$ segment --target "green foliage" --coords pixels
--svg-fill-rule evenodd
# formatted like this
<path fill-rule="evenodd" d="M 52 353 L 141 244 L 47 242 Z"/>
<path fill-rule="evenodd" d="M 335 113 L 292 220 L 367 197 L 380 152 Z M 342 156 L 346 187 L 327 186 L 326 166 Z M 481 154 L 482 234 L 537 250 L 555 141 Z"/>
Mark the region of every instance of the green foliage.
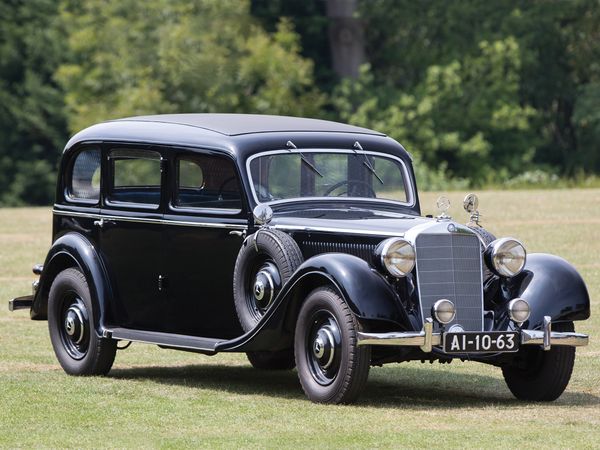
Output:
<path fill-rule="evenodd" d="M 54 168 L 67 135 L 63 106 L 63 93 L 53 80 L 53 75 L 64 54 L 64 40 L 57 20 L 57 8 L 54 0 L 36 0 L 26 1 L 13 0 L 0 3 L 0 205 L 33 204 L 48 204 L 53 200 L 55 183 Z"/>
<path fill-rule="evenodd" d="M 72 131 L 106 119 L 138 114 L 176 112 L 249 112 L 314 116 L 318 114 L 324 98 L 313 86 L 311 61 L 300 57 L 299 37 L 286 19 L 280 21 L 275 32 L 270 34 L 259 28 L 250 15 L 248 2 L 219 2 L 212 0 L 195 2 L 156 0 L 141 2 L 130 0 L 90 0 L 83 3 L 64 3 L 62 19 L 72 25 L 69 39 L 72 61 L 59 67 L 57 78 L 68 91 L 66 99 L 69 112 L 69 125 Z"/>
<path fill-rule="evenodd" d="M 467 1 L 359 0 L 359 16 L 363 22 L 368 62 L 358 80 L 337 80 L 332 69 L 325 1 L 321 0 L 145 0 L 7 0 L 0 4 L 0 205 L 49 204 L 54 196 L 56 163 L 68 135 L 98 121 L 131 115 L 178 112 L 251 112 L 319 117 L 350 122 L 387 132 L 415 155 L 417 176 L 421 187 L 443 189 L 468 185 L 521 186 L 538 179 L 540 185 L 556 185 L 539 174 L 556 174 L 559 185 L 594 184 L 600 169 L 600 3 L 596 0 L 532 0 Z"/>
<path fill-rule="evenodd" d="M 502 180 L 540 164 L 551 165 L 557 173 L 572 175 L 580 170 L 598 172 L 597 136 L 593 126 L 585 125 L 591 119 L 588 82 L 598 82 L 600 75 L 600 6 L 597 0 L 550 1 L 508 0 L 495 1 L 415 2 L 408 0 L 371 0 L 361 2 L 361 14 L 366 23 L 373 86 L 388 92 L 401 92 L 392 97 L 401 110 L 407 102 L 409 108 L 418 109 L 423 91 L 439 100 L 430 82 L 436 80 L 447 103 L 431 102 L 432 107 L 445 107 L 423 119 L 419 113 L 409 125 L 424 128 L 413 133 L 432 135 L 423 148 L 415 147 L 414 152 L 423 151 L 426 163 L 435 165 L 445 160 L 451 172 L 470 177 L 473 184 Z"/>
<path fill-rule="evenodd" d="M 342 117 L 347 121 L 383 131 L 400 141 L 408 149 L 418 155 L 427 166 L 447 168 L 450 176 L 469 177 L 473 184 L 481 184 L 493 178 L 498 167 L 513 173 L 531 161 L 534 151 L 535 134 L 530 127 L 536 113 L 532 107 L 520 104 L 519 93 L 519 72 L 521 65 L 518 43 L 512 38 L 498 41 L 480 43 L 478 53 L 460 60 L 454 60 L 443 66 L 433 65 L 428 68 L 423 79 L 411 91 L 379 86 L 369 68 L 365 67 L 359 81 L 345 80 L 340 86 L 335 102 Z"/>

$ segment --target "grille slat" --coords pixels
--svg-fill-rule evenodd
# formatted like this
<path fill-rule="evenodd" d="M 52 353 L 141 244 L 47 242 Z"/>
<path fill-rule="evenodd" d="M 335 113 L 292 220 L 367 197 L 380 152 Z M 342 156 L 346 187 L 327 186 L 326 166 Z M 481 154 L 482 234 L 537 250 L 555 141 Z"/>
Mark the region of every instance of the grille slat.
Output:
<path fill-rule="evenodd" d="M 442 234 L 429 234 L 423 233 L 416 238 L 417 270 L 417 279 L 423 317 L 429 317 L 432 305 L 438 300 L 444 298 L 452 301 L 456 307 L 456 318 L 448 326 L 459 324 L 467 331 L 481 331 L 483 326 L 482 269 L 480 243 L 476 235 L 446 233 Z"/>
<path fill-rule="evenodd" d="M 366 261 L 371 261 L 375 245 L 371 244 L 351 243 L 333 242 L 309 241 L 305 241 L 301 244 L 308 257 L 323 253 L 345 253 L 353 255 L 365 260 Z"/>

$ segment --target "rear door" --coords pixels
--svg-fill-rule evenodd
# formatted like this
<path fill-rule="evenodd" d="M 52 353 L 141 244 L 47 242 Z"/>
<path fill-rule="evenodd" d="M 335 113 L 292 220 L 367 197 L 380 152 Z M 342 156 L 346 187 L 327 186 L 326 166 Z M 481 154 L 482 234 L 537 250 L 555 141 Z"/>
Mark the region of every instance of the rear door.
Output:
<path fill-rule="evenodd" d="M 242 192 L 239 174 L 233 160 L 227 156 L 212 152 L 189 152 L 176 150 L 170 153 L 169 179 L 170 197 L 165 212 L 165 241 L 168 284 L 167 294 L 169 306 L 168 321 L 169 332 L 207 337 L 228 338 L 236 337 L 242 334 L 234 307 L 232 279 L 236 258 L 242 243 L 242 232 L 246 229 L 248 221 L 247 209 Z"/>
<path fill-rule="evenodd" d="M 165 331 L 164 316 L 166 309 L 163 281 L 164 273 L 163 215 L 165 178 L 163 156 L 159 150 L 141 146 L 119 145 L 106 149 L 104 189 L 104 203 L 101 211 L 102 219 L 97 225 L 100 229 L 100 247 L 110 275 L 115 298 L 111 308 L 111 322 L 117 325 L 129 328 L 158 331 Z"/>

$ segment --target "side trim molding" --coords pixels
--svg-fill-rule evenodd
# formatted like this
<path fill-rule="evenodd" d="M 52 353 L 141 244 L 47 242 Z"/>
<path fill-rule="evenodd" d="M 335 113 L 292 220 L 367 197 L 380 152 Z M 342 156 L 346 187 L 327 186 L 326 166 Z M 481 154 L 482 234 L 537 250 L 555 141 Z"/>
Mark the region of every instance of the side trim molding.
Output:
<path fill-rule="evenodd" d="M 219 228 L 241 230 L 247 230 L 248 226 L 244 225 L 218 222 L 200 222 L 172 220 L 123 216 L 103 214 L 97 214 L 67 211 L 53 209 L 53 214 L 61 216 L 83 217 L 93 219 L 101 219 L 140 223 L 145 223 L 180 226 L 189 226 L 205 228 Z"/>

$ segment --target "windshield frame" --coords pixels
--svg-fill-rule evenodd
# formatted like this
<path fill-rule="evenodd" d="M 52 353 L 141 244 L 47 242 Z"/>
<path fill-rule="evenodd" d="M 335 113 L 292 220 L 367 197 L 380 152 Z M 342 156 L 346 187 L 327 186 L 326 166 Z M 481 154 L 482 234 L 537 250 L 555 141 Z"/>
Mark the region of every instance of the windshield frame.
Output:
<path fill-rule="evenodd" d="M 256 204 L 278 205 L 282 204 L 308 202 L 327 202 L 331 201 L 338 202 L 346 202 L 379 203 L 389 205 L 413 208 L 416 206 L 415 184 L 411 176 L 405 161 L 397 156 L 381 152 L 365 150 L 341 149 L 315 148 L 299 148 L 297 149 L 286 149 L 265 151 L 254 154 L 247 158 L 245 166 L 253 199 Z M 302 154 L 315 153 L 338 153 L 351 155 L 364 154 L 393 160 L 400 164 L 407 200 L 406 202 L 396 200 L 362 197 L 340 197 L 330 196 L 296 197 L 264 202 L 259 200 L 255 189 L 254 182 L 250 168 L 251 162 L 255 159 L 261 157 L 278 154 L 289 154 L 291 153 Z"/>

